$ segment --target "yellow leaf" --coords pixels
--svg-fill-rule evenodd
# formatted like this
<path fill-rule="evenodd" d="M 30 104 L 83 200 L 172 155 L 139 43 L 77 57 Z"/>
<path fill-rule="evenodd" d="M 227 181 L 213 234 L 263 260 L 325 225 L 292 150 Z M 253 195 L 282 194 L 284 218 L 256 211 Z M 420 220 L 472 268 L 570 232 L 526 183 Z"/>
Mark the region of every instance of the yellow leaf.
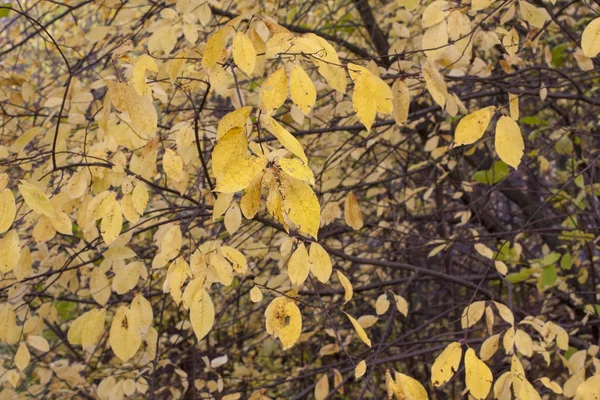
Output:
<path fill-rule="evenodd" d="M 130 307 L 133 314 L 139 316 L 138 321 L 142 328 L 150 326 L 153 320 L 153 310 L 151 305 L 149 301 L 141 294 L 137 294 L 132 301 Z"/>
<path fill-rule="evenodd" d="M 543 377 L 538 380 L 545 386 L 545 387 L 551 390 L 556 394 L 563 394 L 563 391 L 561 387 L 557 382 L 553 381 L 546 377 Z M 600 398 L 600 392 L 597 393 L 597 398 Z M 600 380 L 599 380 L 596 386 L 600 386 Z M 577 400 L 577 396 L 576 394 L 576 398 Z"/>
<path fill-rule="evenodd" d="M 250 76 L 254 70 L 256 63 L 256 51 L 252 42 L 243 32 L 238 32 L 234 37 L 232 47 L 232 52 L 235 64 L 247 75 Z"/>
<path fill-rule="evenodd" d="M 274 119 L 267 115 L 263 115 L 262 117 L 265 125 L 270 132 L 275 136 L 284 147 L 295 155 L 299 158 L 306 164 L 308 164 L 308 160 L 305 154 L 302 146 L 296 138 L 289 132 L 284 128 Z"/>
<path fill-rule="evenodd" d="M 505 351 L 507 355 L 514 354 L 514 345 L 515 331 L 514 327 L 510 327 L 505 333 L 503 339 L 503 345 L 505 349 Z"/>
<path fill-rule="evenodd" d="M 499 345 L 500 334 L 496 334 L 489 337 L 482 343 L 480 350 L 480 356 L 482 361 L 486 361 L 490 359 L 494 355 L 498 349 Z"/>
<path fill-rule="evenodd" d="M 530 25 L 536 28 L 541 29 L 545 24 L 549 16 L 545 8 L 541 7 L 536 7 L 529 3 L 521 0 L 519 3 L 520 12 L 523 19 L 527 21 Z"/>
<path fill-rule="evenodd" d="M 581 47 L 585 56 L 589 58 L 594 58 L 600 51 L 600 18 L 596 18 L 589 23 L 585 28 L 581 37 Z"/>
<path fill-rule="evenodd" d="M 0 193 L 0 234 L 5 232 L 9 229 L 13 222 L 16 214 L 16 205 L 13 193 L 8 189 L 3 189 Z"/>
<path fill-rule="evenodd" d="M 184 167 L 183 161 L 179 155 L 174 151 L 170 149 L 166 149 L 162 160 L 163 168 L 165 172 L 168 177 L 176 182 L 179 182 L 183 180 L 184 176 L 183 165 Z"/>
<path fill-rule="evenodd" d="M 394 294 L 395 301 L 396 305 L 398 311 L 406 317 L 408 313 L 408 304 L 405 298 L 399 295 Z"/>
<path fill-rule="evenodd" d="M 297 226 L 300 231 L 308 234 L 317 239 L 320 222 L 320 207 L 318 199 L 308 184 L 299 180 L 289 177 L 281 175 L 279 181 L 279 190 L 282 200 L 283 210 L 289 219 Z"/>
<path fill-rule="evenodd" d="M 309 256 L 310 266 L 310 270 L 313 274 L 319 281 L 323 283 L 327 283 L 331 275 L 332 271 L 332 263 L 329 255 L 326 251 L 322 246 L 315 242 L 311 244 L 310 249 Z"/>
<path fill-rule="evenodd" d="M 260 208 L 260 204 L 262 184 L 262 175 L 258 175 L 249 186 L 245 188 L 245 192 L 240 201 L 240 207 L 244 216 L 248 219 L 252 219 L 256 214 Z"/>
<path fill-rule="evenodd" d="M 443 77 L 437 69 L 428 61 L 422 68 L 422 72 L 428 92 L 429 92 L 436 103 L 443 109 L 445 105 L 448 95 L 447 86 L 445 82 Z"/>
<path fill-rule="evenodd" d="M 404 125 L 408 120 L 408 116 L 410 105 L 410 92 L 404 80 L 398 80 L 395 81 L 392 87 L 393 99 L 393 115 L 395 122 L 399 125 Z"/>
<path fill-rule="evenodd" d="M 110 345 L 115 355 L 124 362 L 125 362 L 134 356 L 141 344 L 141 337 L 139 331 L 139 327 L 130 309 L 124 306 L 120 306 L 114 315 L 110 331 L 109 338 Z"/>
<path fill-rule="evenodd" d="M 247 187 L 255 178 L 261 174 L 267 163 L 266 158 L 262 157 L 246 156 L 248 143 L 245 132 L 241 127 L 234 127 L 225 134 L 218 142 L 215 146 L 212 156 L 212 165 L 213 171 L 217 179 L 217 186 L 214 191 L 229 193 L 234 193 Z"/>
<path fill-rule="evenodd" d="M 531 357 L 533 354 L 533 343 L 531 337 L 524 331 L 518 328 L 515 333 L 515 344 L 518 351 L 527 357 Z"/>
<path fill-rule="evenodd" d="M 492 373 L 485 363 L 480 360 L 476 355 L 474 349 L 470 348 L 465 352 L 465 362 L 466 386 L 472 396 L 476 399 L 481 400 L 486 398 L 491 388 L 493 380 Z"/>
<path fill-rule="evenodd" d="M 214 323 L 215 315 L 215 309 L 210 295 L 202 288 L 190 307 L 190 321 L 198 341 L 199 341 L 205 337 L 211 329 Z"/>
<path fill-rule="evenodd" d="M 511 325 L 514 325 L 514 316 L 512 312 L 508 307 L 503 304 L 498 302 L 494 302 L 495 305 L 498 310 L 500 316 L 503 320 Z"/>
<path fill-rule="evenodd" d="M 597 375 L 592 376 L 579 385 L 577 388 L 575 396 L 575 400 L 595 400 L 600 398 L 600 375 L 596 374 Z"/>
<path fill-rule="evenodd" d="M 247 121 L 252 110 L 252 107 L 246 106 L 235 110 L 227 114 L 219 121 L 217 129 L 217 140 L 219 140 L 229 131 L 233 128 L 238 127 L 244 127 Z"/>
<path fill-rule="evenodd" d="M 299 339 L 302 329 L 302 317 L 300 311 L 294 301 L 286 297 L 277 297 L 270 303 L 265 312 L 266 324 L 266 329 L 268 333 L 281 341 L 284 350 L 291 348 Z"/>
<path fill-rule="evenodd" d="M 105 316 L 106 309 L 93 309 L 87 313 L 82 329 L 81 334 L 81 344 L 84 349 L 96 344 L 100 338 L 104 330 Z"/>
<path fill-rule="evenodd" d="M 111 293 L 111 285 L 105 273 L 98 269 L 94 269 L 90 276 L 90 293 L 92 297 L 98 304 L 102 305 L 106 305 L 110 297 Z"/>
<path fill-rule="evenodd" d="M 227 39 L 230 28 L 226 27 L 213 34 L 207 41 L 206 46 L 203 54 L 202 65 L 204 69 L 209 69 L 213 67 L 224 58 L 224 52 Z"/>
<path fill-rule="evenodd" d="M 456 128 L 455 135 L 455 146 L 472 144 L 482 137 L 489 124 L 494 113 L 494 107 L 490 106 L 476 111 L 462 118 Z"/>
<path fill-rule="evenodd" d="M 448 5 L 447 1 L 437 0 L 433 2 L 424 10 L 422 20 L 422 27 L 427 28 L 437 24 L 445 20 L 448 14 Z"/>
<path fill-rule="evenodd" d="M 297 158 L 287 159 L 289 158 L 280 158 L 279 161 L 279 165 L 283 172 L 294 178 L 314 185 L 315 181 L 314 175 L 311 169 L 305 164 Z"/>
<path fill-rule="evenodd" d="M 132 85 L 136 92 L 141 96 L 146 96 L 151 95 L 152 91 L 151 87 L 146 83 L 146 72 L 149 71 L 156 73 L 158 73 L 158 68 L 153 58 L 146 54 L 142 54 L 138 59 L 132 71 L 131 80 Z"/>
<path fill-rule="evenodd" d="M 516 94 L 509 93 L 509 105 L 510 115 L 513 120 L 518 121 L 519 119 L 519 98 Z"/>
<path fill-rule="evenodd" d="M 485 308 L 485 301 L 477 301 L 467 306 L 463 311 L 461 319 L 461 325 L 463 329 L 469 328 L 474 325 L 482 318 Z"/>
<path fill-rule="evenodd" d="M 28 344 L 35 349 L 45 353 L 49 351 L 50 347 L 48 342 L 45 338 L 41 336 L 34 335 L 32 336 L 28 336 L 27 341 Z"/>
<path fill-rule="evenodd" d="M 346 303 L 352 298 L 353 294 L 353 290 L 352 285 L 350 281 L 340 270 L 336 270 L 337 274 L 338 274 L 338 278 L 341 284 L 344 289 L 344 303 Z"/>
<path fill-rule="evenodd" d="M 296 249 L 290 258 L 288 264 L 288 274 L 290 281 L 293 285 L 298 286 L 302 285 L 308 277 L 310 271 L 308 253 L 304 244 L 305 243 L 299 243 Z"/>
<path fill-rule="evenodd" d="M 506 116 L 501 116 L 496 125 L 495 144 L 495 148 L 498 155 L 502 161 L 516 169 L 518 168 L 522 158 L 524 150 L 524 144 L 520 128 L 515 120 Z"/>
<path fill-rule="evenodd" d="M 268 112 L 278 108 L 284 103 L 287 96 L 287 76 L 284 68 L 280 68 L 268 77 L 264 82 L 261 89 L 261 108 Z"/>
<path fill-rule="evenodd" d="M 349 192 L 345 200 L 344 207 L 344 217 L 346 224 L 355 230 L 360 230 L 363 226 L 363 219 L 361 210 L 357 199 L 353 192 Z"/>
<path fill-rule="evenodd" d="M 377 102 L 373 100 L 376 98 L 376 94 L 373 88 L 365 77 L 366 73 L 360 73 L 354 81 L 355 84 L 352 98 L 353 108 L 356 113 L 358 118 L 362 124 L 366 127 L 367 131 L 370 131 L 372 125 L 375 120 L 377 109 Z"/>
<path fill-rule="evenodd" d="M 355 372 L 354 370 L 355 378 L 355 379 L 359 379 L 360 378 L 365 374 L 367 367 L 366 361 L 365 360 L 361 360 L 355 367 Z"/>
<path fill-rule="evenodd" d="M 432 61 L 436 60 L 442 57 L 448 44 L 448 33 L 447 24 L 444 20 L 439 23 L 427 29 L 424 33 L 422 39 L 422 48 L 426 56 Z"/>
<path fill-rule="evenodd" d="M 24 200 L 31 209 L 37 213 L 44 215 L 48 217 L 53 217 L 55 210 L 47 196 L 39 189 L 35 186 L 27 181 L 21 180 L 18 186 L 20 192 Z"/>
<path fill-rule="evenodd" d="M 14 357 L 14 363 L 17 368 L 22 372 L 28 366 L 30 362 L 31 356 L 26 344 L 21 342 Z"/>
<path fill-rule="evenodd" d="M 343 377 L 341 373 L 337 369 L 333 369 L 334 379 L 334 387 L 338 387 L 338 392 L 343 395 L 344 394 L 343 381 Z"/>
<path fill-rule="evenodd" d="M 395 372 L 395 384 L 393 388 L 394 392 L 399 399 L 412 400 L 428 400 L 428 396 L 426 391 L 422 384 L 413 378 L 407 375 Z"/>
<path fill-rule="evenodd" d="M 290 73 L 289 90 L 291 99 L 302 111 L 306 115 L 308 115 L 312 109 L 316 100 L 316 90 L 314 84 L 309 76 L 300 65 L 295 64 Z"/>
<path fill-rule="evenodd" d="M 315 385 L 314 393 L 315 397 L 315 400 L 324 400 L 327 396 L 329 393 L 329 383 L 327 374 L 323 374 L 319 379 Z"/>
<path fill-rule="evenodd" d="M 473 0 L 471 4 L 471 9 L 474 11 L 479 11 L 484 9 L 490 6 L 494 1 L 495 0 Z"/>
<path fill-rule="evenodd" d="M 4 274 L 11 271 L 16 267 L 19 262 L 19 258 L 21 254 L 21 247 L 19 244 L 19 236 L 16 229 L 12 229 L 6 233 L 2 239 L 0 239 L 0 271 Z"/>
<path fill-rule="evenodd" d="M 381 315 L 385 314 L 388 310 L 390 305 L 390 301 L 388 300 L 387 295 L 388 294 L 384 293 L 377 298 L 375 306 L 376 311 L 377 315 Z"/>
<path fill-rule="evenodd" d="M 478 243 L 474 245 L 475 250 L 481 255 L 486 258 L 490 259 L 494 259 L 494 254 L 492 250 L 484 244 L 482 243 Z"/>
<path fill-rule="evenodd" d="M 367 346 L 371 347 L 371 341 L 365 331 L 356 319 L 355 319 L 347 313 L 343 312 L 348 318 L 352 324 L 357 333 L 359 337 Z"/>
<path fill-rule="evenodd" d="M 0 304 L 0 340 L 4 341 L 8 344 L 13 344 L 17 343 L 20 339 L 22 334 L 22 327 L 17 326 L 16 321 L 16 316 L 12 308 L 12 306 L 5 302 L 2 304 Z"/>
<path fill-rule="evenodd" d="M 458 369 L 462 355 L 462 348 L 460 342 L 454 342 L 449 344 L 435 360 L 431 368 L 431 380 L 434 387 L 442 386 L 452 378 Z"/>
<path fill-rule="evenodd" d="M 258 286 L 254 286 L 250 291 L 250 298 L 252 302 L 257 303 L 263 300 L 263 294 L 262 292 Z"/>
<path fill-rule="evenodd" d="M 494 262 L 496 270 L 502 275 L 506 275 L 508 272 L 508 268 L 506 264 L 503 261 L 497 260 Z"/>
<path fill-rule="evenodd" d="M 523 380 L 520 391 L 519 392 L 517 398 L 520 400 L 541 400 L 541 397 L 530 382 L 526 380 Z"/>
<path fill-rule="evenodd" d="M 224 222 L 225 227 L 228 233 L 232 236 L 238 230 L 241 224 L 241 218 L 242 218 L 240 209 L 237 203 L 233 203 L 225 215 Z"/>
<path fill-rule="evenodd" d="M 101 227 L 101 233 L 104 240 L 107 245 L 113 242 L 119 235 L 122 227 L 123 219 L 120 204 L 113 198 L 109 205 L 107 206 L 106 213 L 102 218 Z"/>
<path fill-rule="evenodd" d="M 55 211 L 54 217 L 48 217 L 54 229 L 58 232 L 65 235 L 72 235 L 72 223 L 68 215 L 61 211 Z"/>

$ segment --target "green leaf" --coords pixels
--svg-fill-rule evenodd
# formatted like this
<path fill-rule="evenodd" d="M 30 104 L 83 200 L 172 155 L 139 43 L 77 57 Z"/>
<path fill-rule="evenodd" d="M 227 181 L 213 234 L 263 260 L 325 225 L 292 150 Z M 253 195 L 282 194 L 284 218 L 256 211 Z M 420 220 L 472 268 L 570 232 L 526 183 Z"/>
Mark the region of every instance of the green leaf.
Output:
<path fill-rule="evenodd" d="M 547 255 L 541 260 L 542 265 L 547 266 L 551 265 L 555 263 L 559 260 L 561 256 L 559 253 L 555 252 L 552 252 Z"/>
<path fill-rule="evenodd" d="M 572 257 L 570 253 L 568 252 L 562 256 L 560 263 L 561 268 L 564 270 L 570 270 L 572 267 Z"/>
<path fill-rule="evenodd" d="M 526 280 L 533 274 L 534 270 L 530 268 L 525 268 L 516 273 L 512 273 L 507 275 L 506 278 L 509 282 L 513 283 L 513 284 L 525 281 Z"/>
<path fill-rule="evenodd" d="M 543 120 L 539 118 L 530 116 L 525 116 L 527 117 L 520 118 L 519 121 L 520 123 L 531 126 L 542 125 L 546 125 L 549 123 L 545 120 Z"/>
<path fill-rule="evenodd" d="M 472 179 L 476 180 L 477 182 L 485 184 L 490 185 L 494 184 L 498 182 L 508 175 L 509 170 L 507 164 L 502 161 L 497 161 L 491 169 L 483 171 L 478 171 L 473 174 Z"/>
<path fill-rule="evenodd" d="M 541 276 L 542 282 L 545 287 L 553 285 L 556 282 L 557 278 L 557 271 L 555 266 L 554 265 L 550 265 L 544 269 Z"/>
<path fill-rule="evenodd" d="M 555 68 L 559 68 L 563 66 L 564 65 L 566 61 L 566 57 L 565 52 L 566 46 L 564 45 L 558 45 L 551 51 L 552 59 L 551 63 Z"/>
<path fill-rule="evenodd" d="M 7 3 L 3 4 L 0 4 L 0 6 L 5 7 L 7 8 L 1 8 L 0 11 L 0 18 L 7 17 L 9 14 L 11 3 Z"/>

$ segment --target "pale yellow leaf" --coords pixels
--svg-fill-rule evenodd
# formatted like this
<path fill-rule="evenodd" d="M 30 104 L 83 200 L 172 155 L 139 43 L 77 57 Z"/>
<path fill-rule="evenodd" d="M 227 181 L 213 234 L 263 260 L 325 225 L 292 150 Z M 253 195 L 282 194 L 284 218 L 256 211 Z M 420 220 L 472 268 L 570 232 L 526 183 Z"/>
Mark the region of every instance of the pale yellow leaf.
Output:
<path fill-rule="evenodd" d="M 387 295 L 388 294 L 384 293 L 377 298 L 375 306 L 376 311 L 377 315 L 381 315 L 385 314 L 388 310 L 390 305 L 390 301 L 388 300 Z"/>
<path fill-rule="evenodd" d="M 515 344 L 518 351 L 525 356 L 530 357 L 533 355 L 533 342 L 530 336 L 524 331 L 518 328 L 515 333 Z"/>
<path fill-rule="evenodd" d="M 600 18 L 596 18 L 589 23 L 585 28 L 581 37 L 581 47 L 585 56 L 589 58 L 594 58 L 600 51 Z"/>
<path fill-rule="evenodd" d="M 458 369 L 462 355 L 462 348 L 460 342 L 454 342 L 449 344 L 435 360 L 431 368 L 431 381 L 434 387 L 442 386 L 452 378 Z"/>
<path fill-rule="evenodd" d="M 113 199 L 109 206 L 107 207 L 106 212 L 102 218 L 102 221 L 100 227 L 102 236 L 104 240 L 107 245 L 113 242 L 119 235 L 121 231 L 123 220 L 122 211 L 119 202 Z"/>
<path fill-rule="evenodd" d="M 575 395 L 575 400 L 595 400 L 600 399 L 600 375 L 596 374 L 598 375 L 591 376 L 577 387 Z"/>
<path fill-rule="evenodd" d="M 484 244 L 482 243 L 478 243 L 474 245 L 475 250 L 481 255 L 486 258 L 490 259 L 494 259 L 494 254 L 492 250 Z"/>
<path fill-rule="evenodd" d="M 208 69 L 213 67 L 224 58 L 224 52 L 227 39 L 230 28 L 226 27 L 213 34 L 207 41 L 206 46 L 203 55 L 202 64 L 203 68 Z"/>
<path fill-rule="evenodd" d="M 343 312 L 348 318 L 353 326 L 359 337 L 367 346 L 371 347 L 371 341 L 366 332 L 356 319 L 355 319 L 347 313 Z"/>
<path fill-rule="evenodd" d="M 41 336 L 34 335 L 32 336 L 28 336 L 27 339 L 27 343 L 32 347 L 44 353 L 49 351 L 50 347 L 48 342 L 45 338 Z"/>
<path fill-rule="evenodd" d="M 487 365 L 476 356 L 475 351 L 470 347 L 465 354 L 465 364 L 466 386 L 470 393 L 475 399 L 482 400 L 486 398 L 491 388 L 493 380 L 493 377 L 491 372 Z"/>
<path fill-rule="evenodd" d="M 446 21 L 441 21 L 441 22 L 428 28 L 424 33 L 422 39 L 422 49 L 429 60 L 434 61 L 442 57 L 447 47 L 449 38 L 448 35 L 448 30 Z"/>
<path fill-rule="evenodd" d="M 232 47 L 232 52 L 235 63 L 246 75 L 251 76 L 256 64 L 256 58 L 257 56 L 256 51 L 252 42 L 243 32 L 238 32 L 234 37 Z"/>
<path fill-rule="evenodd" d="M 441 0 L 434 1 L 424 10 L 422 20 L 422 27 L 425 28 L 430 27 L 444 21 L 448 14 L 448 2 Z"/>
<path fill-rule="evenodd" d="M 260 204 L 262 184 L 262 175 L 259 175 L 251 182 L 249 186 L 245 188 L 245 192 L 240 201 L 240 207 L 244 216 L 248 219 L 252 219 L 256 214 L 260 208 Z"/>
<path fill-rule="evenodd" d="M 445 82 L 443 77 L 437 69 L 428 61 L 423 67 L 422 70 L 423 77 L 425 80 L 426 87 L 428 91 L 431 95 L 435 102 L 443 109 L 445 105 L 448 94 L 447 86 Z"/>
<path fill-rule="evenodd" d="M 332 263 L 329 255 L 326 251 L 322 246 L 315 242 L 311 244 L 309 254 L 310 270 L 313 274 L 319 281 L 323 283 L 327 283 L 331 275 L 332 271 Z"/>
<path fill-rule="evenodd" d="M 20 256 L 21 250 L 19 242 L 19 238 L 16 229 L 12 229 L 5 234 L 0 240 L 0 272 L 4 274 L 9 272 L 13 270 L 18 264 Z"/>
<path fill-rule="evenodd" d="M 402 398 L 406 400 L 428 400 L 428 396 L 426 391 L 422 384 L 413 378 L 407 375 L 395 372 L 395 383 L 394 392 L 398 398 L 398 399 Z"/>
<path fill-rule="evenodd" d="M 263 300 L 263 294 L 262 292 L 258 286 L 254 286 L 250 291 L 250 298 L 252 302 L 257 303 Z"/>
<path fill-rule="evenodd" d="M 290 281 L 293 285 L 298 286 L 302 285 L 308 277 L 310 269 L 309 262 L 309 257 L 305 246 L 302 242 L 298 244 L 297 248 L 292 255 L 289 260 L 288 265 L 288 273 Z"/>
<path fill-rule="evenodd" d="M 242 217 L 240 209 L 237 203 L 233 203 L 229 209 L 226 213 L 224 219 L 224 224 L 228 233 L 232 236 L 238 230 L 241 225 Z"/>
<path fill-rule="evenodd" d="M 538 380 L 545 386 L 545 387 L 551 390 L 556 394 L 563 394 L 563 391 L 561 387 L 557 382 L 553 381 L 546 377 L 543 377 Z M 600 398 L 600 392 L 598 392 L 598 394 L 597 398 Z M 598 384 L 600 387 L 600 381 L 599 379 Z"/>
<path fill-rule="evenodd" d="M 109 338 L 110 345 L 116 356 L 124 362 L 128 361 L 132 357 L 134 356 L 141 344 L 141 337 L 139 331 L 139 326 L 135 323 L 137 322 L 130 309 L 124 306 L 120 306 L 115 313 L 111 326 Z"/>
<path fill-rule="evenodd" d="M 72 235 L 72 223 L 68 215 L 61 211 L 55 211 L 54 217 L 48 217 L 54 229 L 58 232 L 65 235 Z"/>
<path fill-rule="evenodd" d="M 495 305 L 498 310 L 500 316 L 503 320 L 511 325 L 514 325 L 514 316 L 512 312 L 508 307 L 503 304 L 498 302 L 494 302 Z"/>
<path fill-rule="evenodd" d="M 498 349 L 499 345 L 500 334 L 496 334 L 489 337 L 482 343 L 480 350 L 480 357 L 482 361 L 486 361 L 490 359 L 494 355 Z"/>
<path fill-rule="evenodd" d="M 374 88 L 365 77 L 366 73 L 361 73 L 358 78 L 354 81 L 355 84 L 352 98 L 353 108 L 360 121 L 366 128 L 369 132 L 375 120 L 377 109 L 377 102 L 375 101 L 376 95 Z"/>
<path fill-rule="evenodd" d="M 467 306 L 463 311 L 461 319 L 461 325 L 463 329 L 469 328 L 474 325 L 482 318 L 485 308 L 485 301 L 477 301 Z"/>
<path fill-rule="evenodd" d="M 20 344 L 14 357 L 14 364 L 21 372 L 28 366 L 30 362 L 31 356 L 26 344 L 23 342 Z"/>
<path fill-rule="evenodd" d="M 84 349 L 96 344 L 104 331 L 105 316 L 106 310 L 104 309 L 94 309 L 86 313 L 85 321 L 83 324 L 81 334 L 81 344 Z"/>
<path fill-rule="evenodd" d="M 28 181 L 22 180 L 18 186 L 20 192 L 24 200 L 30 208 L 34 211 L 38 213 L 49 217 L 53 216 L 55 211 L 48 197 L 39 189 Z"/>
<path fill-rule="evenodd" d="M 455 131 L 455 146 L 472 144 L 482 137 L 488 126 L 494 113 L 494 107 L 490 106 L 473 112 L 461 119 Z"/>
<path fill-rule="evenodd" d="M 7 189 L 3 189 L 0 193 L 0 234 L 4 233 L 9 229 L 13 222 L 16 214 L 16 205 L 14 196 L 11 190 Z"/>
<path fill-rule="evenodd" d="M 498 155 L 502 161 L 516 169 L 518 168 L 522 158 L 524 150 L 524 143 L 520 128 L 515 120 L 506 116 L 501 116 L 496 125 L 495 142 L 495 148 Z"/>
<path fill-rule="evenodd" d="M 183 169 L 184 165 L 183 161 L 179 155 L 174 151 L 170 149 L 166 149 L 162 161 L 164 170 L 167 176 L 168 177 L 176 182 L 182 181 L 184 177 L 184 171 Z"/>

